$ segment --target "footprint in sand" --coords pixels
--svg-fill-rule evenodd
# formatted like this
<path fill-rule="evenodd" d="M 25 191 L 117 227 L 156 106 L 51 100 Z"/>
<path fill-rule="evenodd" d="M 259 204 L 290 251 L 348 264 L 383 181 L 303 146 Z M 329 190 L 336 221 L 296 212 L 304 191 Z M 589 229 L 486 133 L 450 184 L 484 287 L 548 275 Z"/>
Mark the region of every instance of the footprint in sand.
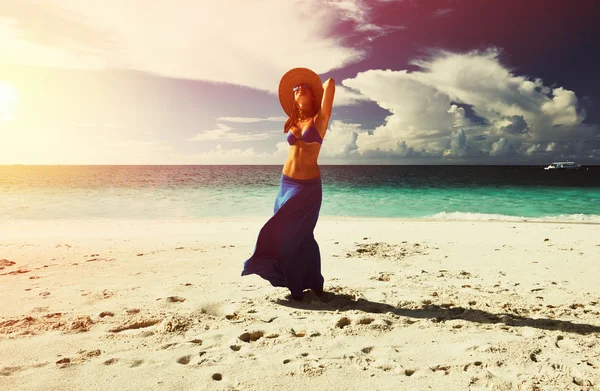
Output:
<path fill-rule="evenodd" d="M 475 377 L 472 378 L 468 389 L 470 391 L 478 391 L 499 390 L 513 390 L 512 383 L 511 383 L 502 379 L 497 376 L 493 375 L 490 371 L 485 376 L 481 378 Z"/>
<path fill-rule="evenodd" d="M 233 312 L 235 313 L 225 315 L 225 319 L 232 321 L 235 323 L 235 321 L 239 321 L 240 320 L 240 316 L 239 316 L 238 312 Z"/>
<path fill-rule="evenodd" d="M 556 339 L 555 346 L 561 349 L 563 349 L 571 351 L 575 351 L 579 350 L 578 347 L 577 343 L 573 340 L 569 338 L 565 338 L 564 336 L 558 335 Z"/>
<path fill-rule="evenodd" d="M 336 327 L 342 329 L 347 326 L 351 325 L 351 320 L 347 317 L 343 317 L 336 322 Z"/>
<path fill-rule="evenodd" d="M 100 349 L 96 349 L 96 350 L 89 351 L 81 350 L 77 352 L 80 356 L 80 357 L 84 359 L 84 360 L 89 359 L 100 356 L 102 353 Z"/>
<path fill-rule="evenodd" d="M 542 351 L 542 350 L 538 348 L 539 349 L 535 349 L 532 353 L 531 352 L 529 358 L 530 356 L 531 361 L 536 362 L 538 362 L 538 356 Z"/>
<path fill-rule="evenodd" d="M 6 367 L 0 368 L 0 376 L 10 376 L 17 372 L 18 372 L 24 369 L 24 368 L 19 366 L 16 366 L 12 367 Z"/>
<path fill-rule="evenodd" d="M 368 317 L 364 317 L 366 318 L 361 318 L 358 323 L 362 325 L 367 325 L 371 324 L 374 320 L 375 319 Z"/>
<path fill-rule="evenodd" d="M 71 360 L 68 358 L 63 358 L 57 361 L 56 360 L 56 365 L 57 364 L 59 368 L 65 368 L 71 364 Z"/>
<path fill-rule="evenodd" d="M 254 341 L 256 341 L 264 336 L 264 331 L 256 331 L 252 332 L 246 332 L 237 337 L 241 340 L 247 343 Z"/>
<path fill-rule="evenodd" d="M 173 343 L 168 343 L 163 345 L 160 347 L 162 350 L 166 350 L 175 346 L 180 345 L 176 342 L 171 342 Z M 192 339 L 192 340 L 187 342 L 197 345 L 202 345 L 202 340 L 200 339 Z"/>
<path fill-rule="evenodd" d="M 12 266 L 16 264 L 14 261 L 10 261 L 6 259 L 0 259 L 0 270 L 2 270 L 6 267 L 8 267 Z"/>
<path fill-rule="evenodd" d="M 116 333 L 128 330 L 133 330 L 150 327 L 162 321 L 159 319 L 142 319 L 123 324 L 108 330 L 109 332 Z"/>
<path fill-rule="evenodd" d="M 174 332 L 183 332 L 188 330 L 193 324 L 193 320 L 187 317 L 176 315 L 172 315 L 162 321 L 158 328 L 160 331 L 169 333 Z"/>
<path fill-rule="evenodd" d="M 78 316 L 70 321 L 67 327 L 67 331 L 80 332 L 85 332 L 89 331 L 92 326 L 95 322 L 88 316 Z M 59 317 L 62 314 L 58 313 L 58 314 Z M 54 315 L 56 314 L 51 314 Z"/>
<path fill-rule="evenodd" d="M 303 375 L 311 377 L 321 376 L 325 371 L 327 367 L 323 364 L 319 364 L 318 362 L 308 362 L 301 365 L 299 370 Z"/>
<path fill-rule="evenodd" d="M 178 359 L 177 362 L 180 364 L 186 365 L 190 363 L 191 359 L 192 356 L 190 355 L 185 355 L 187 356 L 183 356 Z"/>
<path fill-rule="evenodd" d="M 385 282 L 390 282 L 394 273 L 386 272 L 380 272 L 379 275 L 370 278 L 371 280 L 375 280 Z"/>
<path fill-rule="evenodd" d="M 561 372 L 565 372 L 567 369 L 567 367 L 563 365 L 555 363 L 553 363 L 549 366 L 556 371 Z"/>
<path fill-rule="evenodd" d="M 597 362 L 593 360 L 587 359 L 585 359 L 581 361 L 581 362 L 595 369 L 597 369 L 599 366 L 600 368 L 600 362 Z"/>
<path fill-rule="evenodd" d="M 574 376 L 572 382 L 578 386 L 587 387 L 593 386 L 593 383 L 589 380 L 581 378 L 582 377 Z"/>
<path fill-rule="evenodd" d="M 144 362 L 144 360 L 139 359 L 137 360 L 133 360 L 133 361 L 130 366 L 130 368 L 133 368 L 141 366 Z"/>
<path fill-rule="evenodd" d="M 450 373 L 451 367 L 446 365 L 437 365 L 434 367 L 430 367 L 430 370 L 434 372 L 443 371 L 444 373 L 444 375 L 448 375 Z M 468 367 L 469 364 L 467 364 L 467 365 L 464 370 L 466 371 L 466 367 Z"/>

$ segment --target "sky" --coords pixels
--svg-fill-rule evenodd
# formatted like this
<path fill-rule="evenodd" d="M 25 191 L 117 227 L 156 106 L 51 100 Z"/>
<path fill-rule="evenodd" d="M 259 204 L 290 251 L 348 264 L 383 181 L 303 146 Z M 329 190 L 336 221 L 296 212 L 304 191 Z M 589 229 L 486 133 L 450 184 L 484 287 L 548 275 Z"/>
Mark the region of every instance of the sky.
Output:
<path fill-rule="evenodd" d="M 293 67 L 309 67 L 324 80 L 332 77 L 337 84 L 333 112 L 319 158 L 319 164 L 542 164 L 568 159 L 584 165 L 600 165 L 600 3 L 594 0 L 567 1 L 537 0 L 180 0 L 176 2 L 163 0 L 1 0 L 0 15 L 0 164 L 284 164 L 289 147 L 282 129 L 286 118 L 276 94 L 281 75 Z"/>

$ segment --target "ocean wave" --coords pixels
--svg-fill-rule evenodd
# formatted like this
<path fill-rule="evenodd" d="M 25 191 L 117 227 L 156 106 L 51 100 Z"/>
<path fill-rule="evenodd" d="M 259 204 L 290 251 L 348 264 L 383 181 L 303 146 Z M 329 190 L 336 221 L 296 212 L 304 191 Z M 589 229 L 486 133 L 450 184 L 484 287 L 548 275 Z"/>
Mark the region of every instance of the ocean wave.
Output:
<path fill-rule="evenodd" d="M 600 215 L 582 214 L 567 214 L 548 216 L 530 217 L 495 214 L 460 212 L 443 212 L 425 217 L 427 219 L 452 220 L 486 221 L 495 221 L 534 222 L 544 222 L 585 223 L 600 224 Z"/>

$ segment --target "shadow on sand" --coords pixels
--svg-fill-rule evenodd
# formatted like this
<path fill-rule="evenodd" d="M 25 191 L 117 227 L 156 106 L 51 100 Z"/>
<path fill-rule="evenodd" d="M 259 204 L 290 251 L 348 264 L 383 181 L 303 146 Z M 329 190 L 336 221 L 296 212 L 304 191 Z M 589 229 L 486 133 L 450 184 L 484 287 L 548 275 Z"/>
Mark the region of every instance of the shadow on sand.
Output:
<path fill-rule="evenodd" d="M 471 322 L 486 324 L 495 324 L 502 323 L 508 326 L 521 327 L 530 327 L 549 330 L 558 330 L 571 333 L 586 334 L 600 333 L 600 326 L 588 325 L 553 319 L 541 318 L 534 319 L 508 313 L 496 314 L 477 309 L 458 307 L 444 307 L 432 304 L 424 305 L 420 308 L 412 309 L 397 307 L 388 304 L 370 301 L 362 298 L 356 298 L 352 295 L 326 292 L 318 298 L 311 292 L 306 292 L 303 301 L 295 301 L 290 298 L 276 300 L 275 303 L 292 308 L 307 310 L 316 310 L 343 311 L 356 310 L 368 313 L 392 313 L 399 316 L 421 319 L 431 319 L 436 322 L 442 322 L 447 320 L 460 319 Z"/>

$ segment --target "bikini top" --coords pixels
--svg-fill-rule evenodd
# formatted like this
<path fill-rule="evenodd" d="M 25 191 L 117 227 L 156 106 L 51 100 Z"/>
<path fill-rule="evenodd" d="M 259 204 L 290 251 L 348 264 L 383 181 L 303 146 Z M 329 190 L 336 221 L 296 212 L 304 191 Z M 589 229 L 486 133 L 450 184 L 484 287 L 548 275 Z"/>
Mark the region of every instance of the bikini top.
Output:
<path fill-rule="evenodd" d="M 312 119 L 312 123 L 310 127 L 306 130 L 304 132 L 301 136 L 301 138 L 297 138 L 290 130 L 287 136 L 287 140 L 290 145 L 295 145 L 296 141 L 301 140 L 307 143 L 311 143 L 316 142 L 322 145 L 322 139 L 314 123 L 314 119 Z"/>

